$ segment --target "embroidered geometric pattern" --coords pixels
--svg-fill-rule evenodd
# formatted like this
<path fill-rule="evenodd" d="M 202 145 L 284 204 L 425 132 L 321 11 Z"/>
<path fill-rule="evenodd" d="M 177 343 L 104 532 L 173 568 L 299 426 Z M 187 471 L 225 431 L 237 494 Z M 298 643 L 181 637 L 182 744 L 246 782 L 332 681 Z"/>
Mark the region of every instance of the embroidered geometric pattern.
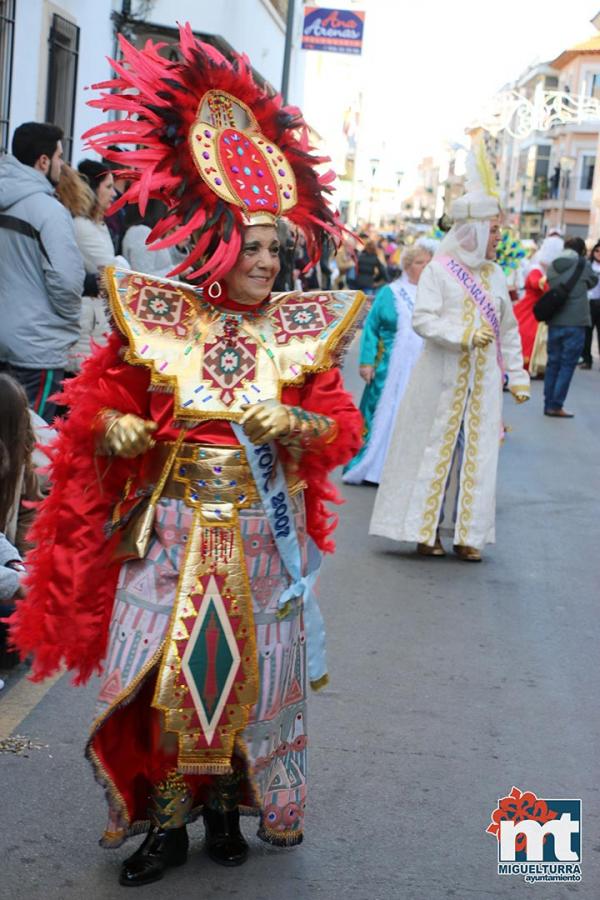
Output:
<path fill-rule="evenodd" d="M 202 378 L 209 383 L 211 388 L 220 390 L 220 399 L 227 406 L 231 405 L 235 398 L 234 392 L 236 388 L 244 389 L 249 381 L 254 380 L 257 349 L 257 345 L 248 338 L 238 335 L 234 347 L 229 345 L 226 338 L 222 337 L 213 342 L 206 344 L 205 351 Z"/>
<path fill-rule="evenodd" d="M 230 770 L 235 741 L 245 727 L 258 693 L 258 680 L 251 598 L 243 571 L 243 549 L 232 504 L 215 504 L 214 509 L 207 503 L 195 511 L 168 636 L 163 650 L 152 705 L 164 712 L 166 730 L 178 733 L 178 770 L 191 774 L 226 774 Z M 200 662 L 200 651 L 206 654 L 205 663 Z M 231 526 L 219 524 L 228 517 Z"/>
<path fill-rule="evenodd" d="M 104 670 L 104 677 L 98 697 L 98 713 L 102 714 L 112 705 L 123 690 L 129 688 L 143 668 L 158 652 L 168 625 L 177 588 L 179 569 L 182 563 L 191 512 L 181 504 L 161 502 L 158 507 L 154 533 L 146 557 L 142 560 L 129 561 L 120 568 Z"/>
<path fill-rule="evenodd" d="M 330 323 L 335 321 L 336 317 L 327 310 L 328 296 L 323 296 L 310 301 L 300 297 L 296 299 L 292 298 L 285 303 L 280 305 L 273 315 L 273 320 L 275 327 L 275 339 L 278 345 L 286 344 L 293 338 L 321 334 Z"/>
<path fill-rule="evenodd" d="M 198 421 L 209 418 L 239 420 L 246 404 L 279 398 L 283 384 L 297 383 L 308 372 L 325 370 L 340 364 L 358 325 L 362 299 L 360 292 L 318 292 L 301 296 L 287 293 L 275 294 L 260 312 L 239 314 L 221 312 L 205 299 L 202 292 L 189 286 L 176 287 L 170 282 L 108 267 L 105 278 L 112 312 L 118 329 L 127 339 L 126 361 L 150 368 L 152 388 L 175 393 L 175 414 L 178 419 Z"/>
<path fill-rule="evenodd" d="M 182 671 L 188 686 L 208 744 L 212 743 L 214 733 L 232 688 L 240 661 L 240 656 L 229 618 L 215 578 L 211 577 L 209 581 L 193 628 L 182 659 Z"/>
<path fill-rule="evenodd" d="M 183 293 L 174 288 L 170 288 L 163 284 L 159 286 L 151 283 L 145 283 L 143 278 L 132 276 L 130 282 L 134 289 L 127 298 L 127 305 L 137 320 L 150 332 L 164 329 L 175 332 L 179 337 L 185 337 L 188 332 L 188 324 L 194 314 L 193 306 Z"/>
<path fill-rule="evenodd" d="M 188 822 L 193 800 L 192 793 L 182 775 L 176 770 L 171 770 L 163 781 L 154 787 L 149 806 L 149 819 L 158 829 L 165 830 L 182 827 Z"/>
<path fill-rule="evenodd" d="M 259 660 L 260 692 L 254 718 L 244 732 L 244 742 L 253 766 L 254 776 L 262 807 L 259 837 L 267 842 L 278 845 L 293 845 L 302 840 L 306 795 L 308 741 L 306 731 L 306 676 L 305 637 L 301 604 L 294 604 L 291 612 L 284 620 L 277 619 L 277 605 L 282 583 L 286 578 L 276 547 L 270 536 L 268 523 L 264 515 L 258 515 L 254 509 L 241 510 L 241 522 L 246 560 L 254 599 L 254 613 Z M 306 539 L 302 494 L 291 497 L 300 544 L 304 548 Z M 264 538 L 261 554 L 251 555 L 252 546 Z"/>
<path fill-rule="evenodd" d="M 320 414 L 307 411 L 300 407 L 289 407 L 288 412 L 290 423 L 290 430 L 287 435 L 280 438 L 282 444 L 288 447 L 305 448 L 311 447 L 314 451 L 319 445 L 329 444 L 337 436 L 338 428 L 336 421 Z"/>
<path fill-rule="evenodd" d="M 238 748 L 246 761 L 255 786 L 255 809 L 261 816 L 259 836 L 269 843 L 287 845 L 301 842 L 307 785 L 306 682 L 305 640 L 301 604 L 294 604 L 291 613 L 282 620 L 277 618 L 278 601 L 289 580 L 272 537 L 269 523 L 260 507 L 240 509 L 240 524 L 248 577 L 252 593 L 259 675 L 259 694 Z M 192 525 L 193 511 L 180 500 L 162 500 L 158 507 L 154 533 L 146 559 L 126 562 L 121 569 L 116 607 L 108 646 L 104 684 L 106 691 L 99 704 L 100 721 L 114 711 L 118 692 L 121 704 L 134 696 L 134 690 L 145 667 L 156 655 L 168 631 L 185 549 Z M 106 845 L 115 846 L 122 842 L 128 827 L 114 791 L 107 794 L 110 815 Z M 302 493 L 291 498 L 300 544 L 305 547 L 306 534 Z M 215 695 L 210 680 L 205 698 L 215 717 Z M 206 617 L 205 634 L 211 640 L 211 609 Z M 185 713 L 197 711 L 190 694 Z M 188 618 L 189 632 L 194 630 L 194 618 Z M 217 590 L 222 596 L 224 588 L 217 584 Z"/>

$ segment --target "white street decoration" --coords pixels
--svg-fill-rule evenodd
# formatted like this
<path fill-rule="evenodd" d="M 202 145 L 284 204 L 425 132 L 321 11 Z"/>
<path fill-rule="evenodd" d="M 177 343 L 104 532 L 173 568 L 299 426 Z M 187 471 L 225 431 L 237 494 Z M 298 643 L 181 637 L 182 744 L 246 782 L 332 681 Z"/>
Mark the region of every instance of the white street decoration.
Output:
<path fill-rule="evenodd" d="M 576 95 L 568 92 L 538 88 L 532 100 L 514 90 L 502 91 L 495 95 L 484 108 L 474 124 L 496 136 L 500 131 L 505 130 L 514 138 L 522 140 L 535 131 L 549 131 L 553 126 L 574 124 L 594 120 L 600 120 L 600 100 L 584 94 Z"/>

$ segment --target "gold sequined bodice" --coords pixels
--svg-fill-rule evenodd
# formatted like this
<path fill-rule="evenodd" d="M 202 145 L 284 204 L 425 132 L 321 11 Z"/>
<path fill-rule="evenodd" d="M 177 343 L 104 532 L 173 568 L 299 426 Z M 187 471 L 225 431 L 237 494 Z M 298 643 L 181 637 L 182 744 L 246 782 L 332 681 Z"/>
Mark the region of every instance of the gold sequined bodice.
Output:
<path fill-rule="evenodd" d="M 110 267 L 106 274 L 111 310 L 117 326 L 127 340 L 126 361 L 150 368 L 152 387 L 174 393 L 175 417 L 179 420 L 227 419 L 237 421 L 246 405 L 270 399 L 280 400 L 284 385 L 300 384 L 308 373 L 326 370 L 337 365 L 352 336 L 364 298 L 362 292 L 322 292 L 277 294 L 257 313 L 239 314 L 220 310 L 203 299 L 202 293 L 184 285 Z"/>

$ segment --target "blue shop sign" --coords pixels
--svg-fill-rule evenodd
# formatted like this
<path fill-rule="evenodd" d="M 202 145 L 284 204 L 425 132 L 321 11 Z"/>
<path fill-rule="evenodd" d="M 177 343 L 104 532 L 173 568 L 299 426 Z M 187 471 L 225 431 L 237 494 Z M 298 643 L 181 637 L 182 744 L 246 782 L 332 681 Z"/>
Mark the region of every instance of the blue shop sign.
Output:
<path fill-rule="evenodd" d="M 341 53 L 360 54 L 362 50 L 365 17 L 365 13 L 347 9 L 312 7 L 305 7 L 302 43 L 302 48 L 306 49 Z"/>

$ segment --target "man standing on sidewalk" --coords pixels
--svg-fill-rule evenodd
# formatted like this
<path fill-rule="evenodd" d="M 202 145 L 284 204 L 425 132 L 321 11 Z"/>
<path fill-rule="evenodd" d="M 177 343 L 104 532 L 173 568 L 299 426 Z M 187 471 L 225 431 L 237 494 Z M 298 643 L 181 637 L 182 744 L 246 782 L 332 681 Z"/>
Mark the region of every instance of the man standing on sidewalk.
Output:
<path fill-rule="evenodd" d="M 574 371 L 584 347 L 586 330 L 591 324 L 588 290 L 598 284 L 598 278 L 585 258 L 586 246 L 582 238 L 575 237 L 566 239 L 563 253 L 548 267 L 548 281 L 551 288 L 567 284 L 573 277 L 578 264 L 580 272 L 575 283 L 571 286 L 565 303 L 548 323 L 548 356 L 544 381 L 544 414 L 551 417 L 572 418 L 573 414 L 563 408 Z"/>
<path fill-rule="evenodd" d="M 55 405 L 47 402 L 62 380 L 68 351 L 78 337 L 84 272 L 83 261 L 76 243 L 70 214 L 56 197 L 54 192 L 62 167 L 62 130 L 56 125 L 32 122 L 20 125 L 13 135 L 12 154 L 0 160 L 0 296 L 0 370 L 7 371 L 25 387 L 31 407 L 50 423 L 55 413 Z"/>
<path fill-rule="evenodd" d="M 585 344 L 583 352 L 583 361 L 578 368 L 590 370 L 593 364 L 592 352 L 593 336 L 596 330 L 599 351 L 600 349 L 600 284 L 597 284 L 588 291 L 588 298 L 590 306 L 591 326 L 586 329 L 586 335 Z M 592 269 L 596 275 L 600 276 L 600 240 L 593 246 L 589 256 L 590 263 Z"/>

